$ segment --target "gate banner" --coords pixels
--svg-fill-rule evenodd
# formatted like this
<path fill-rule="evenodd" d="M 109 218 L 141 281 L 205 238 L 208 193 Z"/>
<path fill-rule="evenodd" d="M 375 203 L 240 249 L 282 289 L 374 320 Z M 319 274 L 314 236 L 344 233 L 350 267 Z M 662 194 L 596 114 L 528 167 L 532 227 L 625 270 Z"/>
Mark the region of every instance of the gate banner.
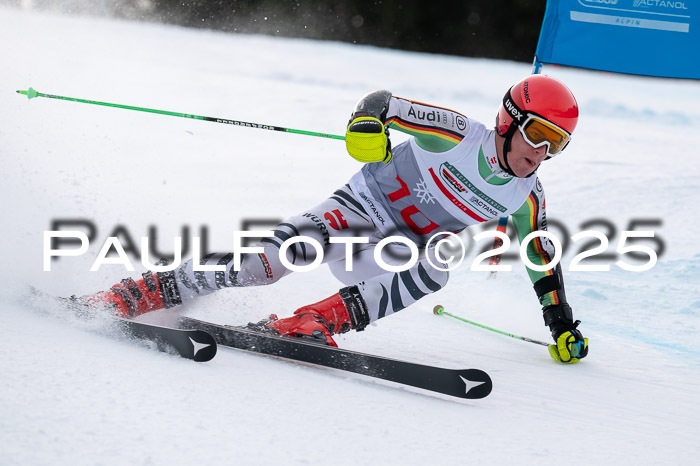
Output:
<path fill-rule="evenodd" d="M 696 0 L 548 0 L 536 53 L 537 61 L 547 63 L 624 73 L 663 77 L 700 79 L 700 3 Z"/>

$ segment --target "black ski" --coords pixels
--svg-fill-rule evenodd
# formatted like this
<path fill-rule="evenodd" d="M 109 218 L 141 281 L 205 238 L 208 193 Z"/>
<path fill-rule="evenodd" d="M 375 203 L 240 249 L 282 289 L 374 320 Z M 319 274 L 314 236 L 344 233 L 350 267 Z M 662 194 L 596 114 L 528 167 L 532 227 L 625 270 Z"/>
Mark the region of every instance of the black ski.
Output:
<path fill-rule="evenodd" d="M 299 339 L 256 332 L 245 328 L 223 326 L 187 317 L 180 317 L 179 327 L 202 330 L 212 335 L 218 344 L 252 352 L 260 353 L 337 369 L 386 380 L 461 398 L 474 399 L 486 397 L 492 391 L 492 381 L 486 372 L 476 369 L 449 369 L 397 360 L 308 342 Z"/>
<path fill-rule="evenodd" d="M 169 352 L 172 347 L 181 357 L 200 362 L 210 361 L 217 353 L 217 344 L 212 335 L 203 330 L 191 329 L 180 329 L 160 326 L 118 317 L 114 317 L 120 329 L 132 337 L 153 342 L 160 351 Z"/>
<path fill-rule="evenodd" d="M 127 336 L 142 340 L 153 342 L 158 350 L 171 353 L 174 351 L 182 357 L 199 362 L 205 362 L 211 360 L 216 354 L 218 348 L 215 340 L 208 332 L 201 330 L 185 330 L 177 328 L 166 327 L 114 316 L 106 310 L 98 311 L 72 298 L 57 297 L 44 292 L 30 285 L 28 291 L 28 297 L 34 302 L 38 309 L 57 308 L 73 313 L 79 319 L 88 320 L 99 317 L 108 319 L 110 323 L 114 323 L 118 331 Z"/>

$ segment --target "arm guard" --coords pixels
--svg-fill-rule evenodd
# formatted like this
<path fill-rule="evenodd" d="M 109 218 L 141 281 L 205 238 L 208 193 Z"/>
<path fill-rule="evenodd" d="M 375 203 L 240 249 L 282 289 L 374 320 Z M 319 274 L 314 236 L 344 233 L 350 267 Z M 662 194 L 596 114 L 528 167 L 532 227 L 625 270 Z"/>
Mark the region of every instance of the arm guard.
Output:
<path fill-rule="evenodd" d="M 357 104 L 350 119 L 350 123 L 358 117 L 371 117 L 376 118 L 384 124 L 386 121 L 386 117 L 389 107 L 389 103 L 392 96 L 391 92 L 387 90 L 377 90 L 364 96 Z"/>

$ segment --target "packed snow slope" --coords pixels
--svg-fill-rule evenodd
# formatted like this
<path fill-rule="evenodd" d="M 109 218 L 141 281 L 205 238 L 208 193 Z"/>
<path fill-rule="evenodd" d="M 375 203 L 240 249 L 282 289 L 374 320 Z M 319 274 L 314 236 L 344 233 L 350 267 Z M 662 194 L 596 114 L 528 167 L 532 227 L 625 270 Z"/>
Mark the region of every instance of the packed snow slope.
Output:
<path fill-rule="evenodd" d="M 569 300 L 591 345 L 588 359 L 573 367 L 554 363 L 543 347 L 494 334 L 430 312 L 434 305 L 484 324 L 541 340 L 549 339 L 535 295 L 520 261 L 493 281 L 470 269 L 474 248 L 443 290 L 361 332 L 338 337 L 341 347 L 445 367 L 486 369 L 495 387 L 488 399 L 466 402 L 365 378 L 225 349 L 210 363 L 197 364 L 109 334 L 100 322 L 82 322 L 50 304 L 26 299 L 29 284 L 61 297 L 91 293 L 145 270 L 134 257 L 135 273 L 115 264 L 88 271 L 109 234 L 119 229 L 136 243 L 154 227 L 159 251 L 171 252 L 174 236 L 208 236 L 210 250 L 228 250 L 244 219 L 283 219 L 323 200 L 360 168 L 338 141 L 40 98 L 29 101 L 14 90 L 32 88 L 45 93 L 340 134 L 355 103 L 363 94 L 383 87 L 400 96 L 455 109 L 490 126 L 505 89 L 531 71 L 527 64 L 401 52 L 343 44 L 239 35 L 82 17 L 66 17 L 2 8 L 0 12 L 0 142 L 3 294 L 0 323 L 0 465 L 177 464 L 555 464 L 680 464 L 697 460 L 700 400 L 700 251 L 698 247 L 700 88 L 697 82 L 643 78 L 547 66 L 544 71 L 564 81 L 578 97 L 582 118 L 567 152 L 540 168 L 553 233 L 569 237 L 588 228 L 606 233 L 613 254 L 624 230 L 653 230 L 658 241 L 640 241 L 660 253 L 658 262 L 649 272 L 628 272 L 613 263 L 618 259 L 637 264 L 628 254 L 584 264 L 610 264 L 608 272 L 577 272 L 568 270 L 582 243 L 570 244 L 563 259 Z M 240 324 L 276 313 L 282 315 L 334 293 L 340 286 L 324 266 L 313 272 L 294 275 L 269 288 L 227 290 L 145 318 L 166 323 L 180 313 L 225 324 Z M 86 255 L 53 260 L 51 272 L 42 271 L 43 232 L 57 219 L 87 219 L 97 230 Z M 394 131 L 394 145 L 404 138 Z"/>

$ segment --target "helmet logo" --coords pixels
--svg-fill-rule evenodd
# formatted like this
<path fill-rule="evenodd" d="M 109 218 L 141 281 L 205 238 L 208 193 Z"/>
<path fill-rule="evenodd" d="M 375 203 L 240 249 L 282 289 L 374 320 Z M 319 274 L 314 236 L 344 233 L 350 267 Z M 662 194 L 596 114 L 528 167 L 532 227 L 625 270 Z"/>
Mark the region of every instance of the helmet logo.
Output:
<path fill-rule="evenodd" d="M 508 96 L 504 101 L 504 105 L 507 110 L 512 116 L 515 119 L 520 123 L 523 121 L 524 114 L 517 107 Z"/>
<path fill-rule="evenodd" d="M 523 85 L 523 94 L 525 101 L 525 103 L 530 103 L 531 101 L 529 96 L 529 92 L 528 81 L 525 81 Z"/>

